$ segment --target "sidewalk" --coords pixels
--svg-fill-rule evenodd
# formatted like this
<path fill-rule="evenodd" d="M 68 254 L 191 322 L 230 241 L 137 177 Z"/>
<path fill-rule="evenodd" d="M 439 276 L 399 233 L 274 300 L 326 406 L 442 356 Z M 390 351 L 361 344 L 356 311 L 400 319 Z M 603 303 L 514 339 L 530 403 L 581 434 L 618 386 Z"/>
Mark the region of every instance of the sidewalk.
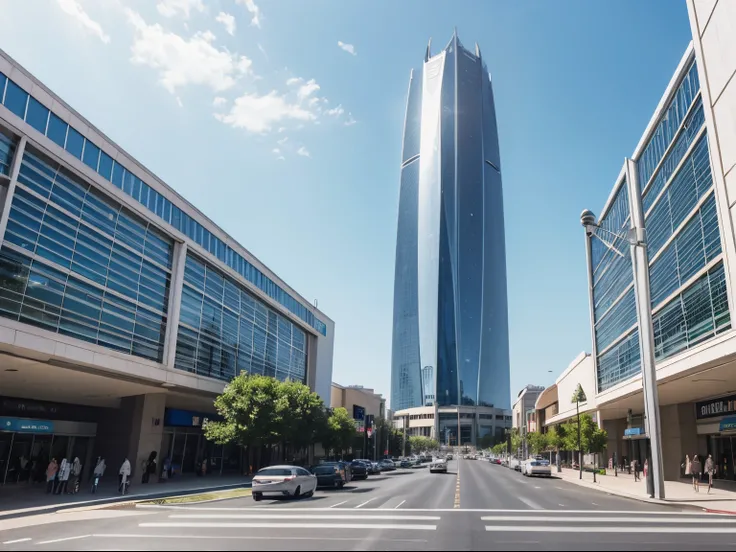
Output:
<path fill-rule="evenodd" d="M 694 491 L 690 482 L 680 481 L 665 481 L 665 498 L 664 503 L 699 508 L 709 512 L 736 514 L 736 492 L 728 490 L 714 488 L 707 494 L 707 483 L 701 483 L 699 493 Z M 560 478 L 568 482 L 616 495 L 653 503 L 663 502 L 649 497 L 646 488 L 646 482 L 641 473 L 641 480 L 634 481 L 634 475 L 619 472 L 618 476 L 614 476 L 613 472 L 608 469 L 608 475 L 596 475 L 596 483 L 593 482 L 593 472 L 583 472 L 583 479 L 579 480 L 579 471 L 563 468 L 561 473 L 557 473 L 555 466 L 552 466 L 552 475 Z"/>
<path fill-rule="evenodd" d="M 167 497 L 175 495 L 195 494 L 200 492 L 227 489 L 233 487 L 250 486 L 251 477 L 239 475 L 208 475 L 204 477 L 197 477 L 193 475 L 183 475 L 163 483 L 141 484 L 139 479 L 134 479 L 127 494 L 123 496 L 118 494 L 117 477 L 106 477 L 101 481 L 95 494 L 91 494 L 91 482 L 84 482 L 77 495 L 53 495 L 45 493 L 45 484 L 22 484 L 0 486 L 0 518 L 5 518 L 31 514 L 45 513 L 73 507 L 92 506 L 118 502 Z"/>

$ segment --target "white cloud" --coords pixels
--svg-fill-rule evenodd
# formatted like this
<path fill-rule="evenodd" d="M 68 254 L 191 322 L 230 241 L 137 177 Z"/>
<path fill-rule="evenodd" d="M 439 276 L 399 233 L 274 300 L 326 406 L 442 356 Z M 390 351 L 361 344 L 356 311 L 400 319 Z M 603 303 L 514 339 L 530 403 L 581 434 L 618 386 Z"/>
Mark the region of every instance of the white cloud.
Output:
<path fill-rule="evenodd" d="M 251 25 L 260 28 L 261 24 L 260 22 L 261 12 L 259 7 L 255 4 L 254 0 L 236 0 L 236 3 L 244 5 L 252 17 L 251 21 Z"/>
<path fill-rule="evenodd" d="M 310 152 L 303 146 L 302 146 L 297 150 L 297 154 L 301 156 L 307 157 L 311 157 Z"/>
<path fill-rule="evenodd" d="M 287 130 L 286 129 L 285 127 L 279 127 L 278 131 L 276 132 L 281 133 L 282 133 Z"/>
<path fill-rule="evenodd" d="M 341 104 L 336 107 L 332 108 L 325 111 L 325 114 L 329 116 L 339 116 L 343 114 L 344 114 L 344 109 Z"/>
<path fill-rule="evenodd" d="M 354 56 L 357 56 L 357 52 L 354 46 L 354 45 L 340 41 L 337 42 L 338 46 L 343 50 L 349 53 Z"/>
<path fill-rule="evenodd" d="M 159 24 L 148 25 L 138 13 L 130 9 L 126 9 L 128 20 L 134 27 L 135 33 L 131 50 L 132 54 L 131 61 L 135 64 L 144 65 L 159 71 L 161 84 L 172 94 L 179 88 L 191 84 L 205 85 L 217 92 L 231 88 L 239 77 L 250 72 L 252 62 L 248 58 L 232 53 L 225 49 L 221 50 L 212 44 L 216 37 L 209 31 L 197 32 L 189 40 L 163 29 Z"/>
<path fill-rule="evenodd" d="M 281 152 L 282 151 L 278 148 L 274 148 L 272 151 L 272 153 L 276 154 L 280 154 Z"/>
<path fill-rule="evenodd" d="M 296 77 L 290 77 L 286 82 L 286 83 L 288 86 L 292 86 L 299 83 L 303 82 L 303 79 Z"/>
<path fill-rule="evenodd" d="M 178 95 L 176 98 L 176 99 L 178 106 L 182 108 L 184 107 L 181 99 Z"/>
<path fill-rule="evenodd" d="M 236 28 L 235 16 L 224 12 L 221 12 L 216 16 L 215 20 L 220 23 L 225 27 L 226 32 L 232 36 L 234 35 Z"/>
<path fill-rule="evenodd" d="M 257 46 L 258 48 L 267 60 L 268 60 L 268 55 L 264 47 L 263 47 L 259 42 Z"/>
<path fill-rule="evenodd" d="M 156 6 L 159 13 L 165 17 L 173 17 L 181 14 L 186 20 L 190 17 L 190 13 L 192 9 L 202 12 L 206 9 L 202 1 L 203 0 L 160 0 Z"/>
<path fill-rule="evenodd" d="M 349 113 L 348 115 L 348 119 L 344 122 L 345 126 L 351 126 L 357 123 L 357 120 L 353 117 L 352 113 Z"/>
<path fill-rule="evenodd" d="M 248 131 L 256 133 L 264 133 L 270 130 L 275 123 L 288 120 L 312 121 L 316 119 L 316 115 L 298 104 L 291 103 L 283 96 L 274 91 L 265 95 L 251 94 L 247 93 L 237 98 L 229 112 L 225 115 L 215 114 L 216 118 L 222 122 L 235 128 L 243 128 Z"/>
<path fill-rule="evenodd" d="M 215 97 L 213 101 L 213 106 L 218 107 L 225 105 L 227 102 L 226 98 L 222 97 Z"/>
<path fill-rule="evenodd" d="M 300 100 L 304 100 L 305 99 L 320 89 L 320 86 L 316 83 L 315 79 L 311 79 L 300 86 L 297 92 L 297 95 Z"/>
<path fill-rule="evenodd" d="M 282 145 L 288 141 L 288 137 L 284 136 L 286 137 L 280 138 L 282 139 L 277 140 L 277 143 L 280 145 Z"/>
<path fill-rule="evenodd" d="M 84 10 L 78 0 L 56 0 L 62 10 L 76 19 L 84 27 L 90 32 L 99 38 L 102 42 L 106 44 L 110 42 L 110 36 L 105 33 L 100 24 L 92 19 Z"/>
<path fill-rule="evenodd" d="M 285 160 L 285 158 L 282 154 L 281 156 L 277 157 L 277 160 L 283 160 L 281 161 Z"/>

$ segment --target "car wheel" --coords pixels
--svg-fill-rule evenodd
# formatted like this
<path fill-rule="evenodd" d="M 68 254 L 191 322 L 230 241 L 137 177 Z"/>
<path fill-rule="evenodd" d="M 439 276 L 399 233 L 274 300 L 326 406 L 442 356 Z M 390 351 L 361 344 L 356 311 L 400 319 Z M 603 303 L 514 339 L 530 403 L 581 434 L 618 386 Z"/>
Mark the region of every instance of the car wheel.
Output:
<path fill-rule="evenodd" d="M 345 484 L 345 482 L 344 481 L 340 481 L 339 484 L 339 488 L 342 489 L 344 488 Z"/>
<path fill-rule="evenodd" d="M 301 495 L 301 487 L 299 486 L 298 485 L 294 492 L 293 497 L 295 499 L 300 497 Z"/>
<path fill-rule="evenodd" d="M 310 491 L 306 493 L 305 494 L 304 496 L 308 498 L 312 497 L 314 493 L 314 491 Z"/>
<path fill-rule="evenodd" d="M 262 494 L 259 492 L 257 492 L 252 494 L 254 501 L 256 501 L 257 502 L 262 500 Z"/>

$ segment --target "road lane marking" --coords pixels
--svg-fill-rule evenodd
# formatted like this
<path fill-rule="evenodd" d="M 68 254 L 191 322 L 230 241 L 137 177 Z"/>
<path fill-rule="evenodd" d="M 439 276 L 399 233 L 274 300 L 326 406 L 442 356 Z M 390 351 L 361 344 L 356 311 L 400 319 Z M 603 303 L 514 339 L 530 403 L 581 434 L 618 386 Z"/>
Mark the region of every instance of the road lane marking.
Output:
<path fill-rule="evenodd" d="M 215 540 L 279 540 L 332 541 L 365 541 L 364 537 L 333 537 L 283 536 L 267 535 L 263 536 L 243 535 L 189 535 L 183 536 L 179 535 L 159 534 L 129 534 L 96 534 L 90 535 L 94 538 L 127 539 L 184 539 L 188 540 L 192 539 Z M 422 539 L 391 538 L 390 542 L 427 543 L 427 541 Z"/>
<path fill-rule="evenodd" d="M 369 518 L 364 514 L 286 514 L 275 513 L 271 514 L 194 514 L 170 515 L 168 519 L 246 519 L 303 520 L 365 520 Z M 401 520 L 426 521 L 439 521 L 441 516 L 433 516 L 406 515 L 408 516 L 401 516 Z M 371 520 L 375 519 L 380 520 L 396 520 L 396 515 L 389 515 L 383 514 L 368 516 Z"/>
<path fill-rule="evenodd" d="M 595 506 L 598 506 L 598 504 L 593 502 L 591 504 Z"/>
<path fill-rule="evenodd" d="M 644 510 L 636 511 L 636 515 L 662 515 L 685 516 L 699 516 L 706 519 L 718 516 L 728 517 L 730 514 L 721 514 L 698 512 Z M 244 512 L 244 507 L 237 508 L 233 507 L 227 508 L 193 508 L 187 507 L 161 506 L 171 511 L 195 511 L 212 512 L 219 511 Z M 469 512 L 492 513 L 529 513 L 529 509 L 480 508 L 475 509 L 463 509 L 461 513 Z M 305 512 L 306 508 L 274 508 L 267 505 L 255 508 L 247 507 L 246 511 L 299 512 Z M 591 510 L 566 510 L 562 511 L 554 509 L 550 510 L 541 509 L 533 513 L 537 514 L 546 513 L 564 516 L 571 514 L 589 514 Z M 402 508 L 400 513 L 423 512 L 454 512 L 454 508 Z M 353 508 L 309 507 L 309 512 L 322 511 L 328 512 L 343 511 L 350 512 Z M 632 510 L 596 510 L 596 514 L 615 514 L 632 515 Z M 363 511 L 368 513 L 385 511 L 394 512 L 394 508 L 367 508 Z M 403 517 L 403 514 L 396 513 Z"/>
<path fill-rule="evenodd" d="M 401 505 L 403 505 L 406 501 L 407 500 L 403 500 L 402 502 L 397 505 L 394 509 L 399 509 Z"/>
<path fill-rule="evenodd" d="M 533 532 L 556 533 L 659 533 L 700 534 L 736 534 L 736 527 L 648 527 L 630 527 L 594 526 L 549 526 L 545 527 L 521 525 L 519 526 L 486 526 L 485 530 L 489 532 Z"/>
<path fill-rule="evenodd" d="M 540 489 L 542 488 L 538 486 L 534 486 L 535 489 Z"/>
<path fill-rule="evenodd" d="M 558 506 L 563 507 L 565 507 L 565 505 L 560 503 L 558 503 Z"/>
<path fill-rule="evenodd" d="M 235 529 L 239 528 L 248 529 L 328 529 L 332 530 L 336 529 L 397 530 L 436 531 L 437 525 L 404 524 L 386 524 L 366 523 L 362 524 L 350 523 L 281 523 L 237 522 L 230 523 L 226 522 L 208 522 L 204 523 L 180 522 L 149 522 L 138 524 L 142 528 L 188 528 L 195 529 L 206 528 Z"/>
<path fill-rule="evenodd" d="M 20 538 L 18 539 L 6 541 L 1 544 L 5 545 L 13 544 L 30 541 L 33 539 L 31 538 Z"/>
<path fill-rule="evenodd" d="M 605 523 L 615 523 L 613 522 L 644 524 L 647 523 L 699 523 L 730 524 L 736 528 L 736 524 L 734 519 L 723 518 L 705 519 L 696 519 L 686 520 L 669 517 L 650 517 L 645 519 L 640 517 L 613 517 L 592 516 L 588 517 L 576 517 L 573 521 L 576 523 L 598 522 Z M 539 516 L 535 515 L 525 516 L 482 516 L 481 521 L 512 521 L 541 522 L 558 521 L 559 517 L 549 516 Z"/>
<path fill-rule="evenodd" d="M 36 543 L 39 545 L 43 545 L 56 543 L 73 540 L 78 540 L 88 538 L 92 535 L 87 535 L 81 535 L 49 540 L 43 541 Z"/>
<path fill-rule="evenodd" d="M 340 502 L 329 507 L 330 508 L 335 508 L 349 501 L 346 500 L 341 502 Z"/>
<path fill-rule="evenodd" d="M 460 509 L 460 464 L 458 461 L 458 465 L 456 479 L 456 485 L 454 501 L 454 509 Z"/>
<path fill-rule="evenodd" d="M 519 500 L 521 501 L 532 509 L 535 510 L 542 510 L 541 506 L 535 502 L 522 496 L 518 496 Z"/>
<path fill-rule="evenodd" d="M 366 504 L 367 504 L 372 501 L 376 499 L 378 497 L 373 497 L 364 502 L 360 504 L 355 507 L 356 509 L 360 508 Z"/>

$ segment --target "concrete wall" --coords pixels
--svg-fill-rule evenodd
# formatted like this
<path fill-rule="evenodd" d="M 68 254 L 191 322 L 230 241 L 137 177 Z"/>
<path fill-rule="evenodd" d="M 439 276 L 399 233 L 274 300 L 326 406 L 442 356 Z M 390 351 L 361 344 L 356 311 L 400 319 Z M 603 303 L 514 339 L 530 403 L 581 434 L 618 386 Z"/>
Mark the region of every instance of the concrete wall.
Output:
<path fill-rule="evenodd" d="M 579 404 L 580 412 L 590 412 L 596 410 L 595 379 L 595 374 L 593 358 L 587 354 L 581 354 L 574 360 L 556 381 L 559 411 L 557 415 L 545 421 L 548 425 L 562 422 L 576 415 L 576 404 L 571 399 L 578 385 L 581 384 L 588 400 Z"/>

